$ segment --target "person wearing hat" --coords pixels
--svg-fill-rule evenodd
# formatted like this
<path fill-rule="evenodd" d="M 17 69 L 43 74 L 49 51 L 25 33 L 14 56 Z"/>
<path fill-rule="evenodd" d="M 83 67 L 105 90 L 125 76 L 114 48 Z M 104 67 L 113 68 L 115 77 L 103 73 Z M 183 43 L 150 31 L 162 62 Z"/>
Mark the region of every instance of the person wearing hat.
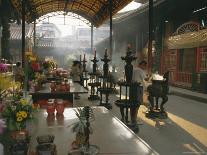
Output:
<path fill-rule="evenodd" d="M 73 61 L 73 65 L 72 65 L 70 74 L 72 78 L 72 81 L 76 83 L 79 83 L 79 85 L 81 81 L 80 77 L 82 73 L 82 69 L 81 65 L 79 61 Z M 80 97 L 78 93 L 75 93 L 75 99 L 80 99 Z"/>

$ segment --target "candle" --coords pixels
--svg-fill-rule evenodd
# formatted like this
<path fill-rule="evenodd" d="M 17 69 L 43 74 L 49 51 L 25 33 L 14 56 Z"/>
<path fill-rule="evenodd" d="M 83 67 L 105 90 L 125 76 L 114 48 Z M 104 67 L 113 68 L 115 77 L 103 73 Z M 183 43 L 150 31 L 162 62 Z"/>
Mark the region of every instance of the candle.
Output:
<path fill-rule="evenodd" d="M 94 57 L 96 58 L 96 51 L 95 49 Z"/>
<path fill-rule="evenodd" d="M 84 55 L 84 61 L 85 59 L 85 53 Z"/>

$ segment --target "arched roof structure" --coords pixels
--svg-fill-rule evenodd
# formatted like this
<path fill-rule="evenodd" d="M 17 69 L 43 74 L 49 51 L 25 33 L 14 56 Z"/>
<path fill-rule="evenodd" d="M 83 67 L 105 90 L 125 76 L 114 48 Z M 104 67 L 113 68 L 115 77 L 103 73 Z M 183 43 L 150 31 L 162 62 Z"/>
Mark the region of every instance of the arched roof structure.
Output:
<path fill-rule="evenodd" d="M 81 16 L 71 12 L 66 13 L 62 11 L 56 11 L 58 12 L 53 12 L 42 16 L 36 20 L 36 24 L 37 23 L 49 18 L 62 15 L 66 17 L 69 16 L 67 17 L 72 17 L 72 18 L 80 20 L 89 26 L 91 26 L 91 25 L 90 21 L 89 21 Z"/>
<path fill-rule="evenodd" d="M 25 0 L 26 10 L 26 21 L 29 23 L 33 22 L 34 20 L 39 18 L 42 16 L 52 12 L 61 11 L 68 12 L 72 12 L 81 16 L 91 22 L 91 24 L 92 24 L 97 27 L 101 25 L 102 23 L 108 19 L 110 15 L 109 10 L 109 0 Z M 113 16 L 115 14 L 133 0 L 112 0 L 112 12 Z M 12 4 L 21 15 L 21 2 L 24 0 L 11 0 Z"/>

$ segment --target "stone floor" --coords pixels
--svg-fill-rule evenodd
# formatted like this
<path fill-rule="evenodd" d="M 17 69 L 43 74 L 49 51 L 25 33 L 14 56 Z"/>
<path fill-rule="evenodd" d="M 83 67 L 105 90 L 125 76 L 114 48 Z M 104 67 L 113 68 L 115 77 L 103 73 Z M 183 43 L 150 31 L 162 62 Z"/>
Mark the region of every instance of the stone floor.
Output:
<path fill-rule="evenodd" d="M 145 106 L 141 106 L 139 110 L 138 119 L 140 130 L 138 136 L 141 138 L 160 154 L 163 155 L 171 155 L 194 154 L 207 154 L 207 114 L 206 116 L 207 105 L 197 101 L 173 95 L 169 95 L 169 100 L 165 106 L 166 110 L 168 113 L 168 119 L 162 120 L 156 119 L 152 120 L 145 117 L 145 113 L 147 109 Z M 86 94 L 82 94 L 80 100 L 75 100 L 74 106 L 83 106 L 87 105 L 94 106 L 98 105 L 98 101 L 88 101 Z M 120 113 L 118 108 L 113 104 L 112 110 L 110 110 L 112 114 L 120 118 Z M 114 94 L 110 95 L 110 99 L 111 103 L 112 103 L 119 97 Z"/>

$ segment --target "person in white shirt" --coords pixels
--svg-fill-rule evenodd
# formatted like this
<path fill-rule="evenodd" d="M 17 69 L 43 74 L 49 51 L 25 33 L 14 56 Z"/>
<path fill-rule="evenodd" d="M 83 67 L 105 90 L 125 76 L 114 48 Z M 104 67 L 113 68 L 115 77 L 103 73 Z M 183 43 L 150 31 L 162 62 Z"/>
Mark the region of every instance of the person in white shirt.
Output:
<path fill-rule="evenodd" d="M 146 79 L 147 81 L 146 67 L 147 69 L 147 62 L 144 60 L 142 60 L 139 64 L 137 68 L 136 66 L 133 70 L 133 75 L 132 80 L 137 82 L 141 84 L 141 87 L 142 85 L 145 91 L 147 87 Z"/>
<path fill-rule="evenodd" d="M 147 62 L 144 60 L 142 61 L 138 64 L 139 65 L 133 68 L 133 72 L 132 81 L 135 82 L 140 83 L 140 85 L 136 87 L 142 86 L 141 87 L 143 88 L 138 88 L 133 90 L 131 90 L 132 95 L 134 91 L 138 94 L 134 94 L 137 101 L 136 107 L 131 107 L 130 110 L 132 123 L 136 124 L 136 122 L 138 111 L 140 106 L 143 102 L 143 93 L 146 88 L 146 81 L 145 81 L 147 77 L 146 73 L 145 71 L 147 66 Z M 134 88 L 132 85 L 131 89 Z M 137 93 L 136 91 L 137 89 Z M 139 92 L 138 90 L 139 89 Z"/>

